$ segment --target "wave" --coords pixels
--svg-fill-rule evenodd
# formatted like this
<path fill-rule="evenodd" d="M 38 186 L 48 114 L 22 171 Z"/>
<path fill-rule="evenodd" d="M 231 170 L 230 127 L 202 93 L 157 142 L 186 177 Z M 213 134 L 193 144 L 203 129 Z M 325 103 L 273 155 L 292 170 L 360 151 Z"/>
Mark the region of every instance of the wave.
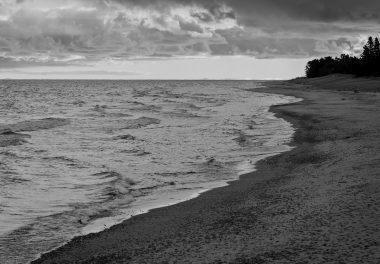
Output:
<path fill-rule="evenodd" d="M 77 163 L 78 161 L 78 160 L 63 156 L 55 156 L 53 157 L 44 157 L 41 159 L 48 160 L 55 160 L 64 162 L 73 163 Z"/>
<path fill-rule="evenodd" d="M 5 124 L 0 125 L 0 147 L 16 146 L 22 144 L 27 143 L 26 138 L 31 138 L 31 136 L 26 134 L 17 133 L 17 132 L 34 131 L 48 129 L 66 125 L 70 123 L 69 119 L 57 118 L 46 118 L 42 119 L 23 121 L 13 124 Z"/>
<path fill-rule="evenodd" d="M 162 113 L 170 117 L 188 118 L 198 118 L 203 116 L 189 112 L 189 110 L 185 109 L 177 109 L 169 112 L 166 112 Z"/>
<path fill-rule="evenodd" d="M 11 135 L 0 135 L 0 147 L 4 147 L 21 145 L 22 144 L 27 143 L 27 140 L 24 138 L 28 138 L 31 136 L 15 133 Z"/>
<path fill-rule="evenodd" d="M 248 145 L 248 138 L 246 134 L 245 134 L 241 131 L 239 131 L 238 135 L 239 136 L 233 139 L 239 144 L 239 146 L 243 147 Z"/>
<path fill-rule="evenodd" d="M 29 181 L 31 180 L 20 177 L 16 172 L 10 170 L 4 171 L 3 170 L 1 171 L 2 177 L 0 181 L 3 186 L 8 185 L 18 184 L 22 184 L 26 182 L 31 182 Z"/>
<path fill-rule="evenodd" d="M 113 197 L 119 195 L 127 194 L 131 191 L 130 187 L 136 185 L 137 183 L 136 181 L 124 176 L 121 174 L 115 171 L 104 171 L 97 173 L 93 174 L 93 176 L 98 177 L 102 180 L 109 180 L 106 182 L 103 181 L 94 185 L 108 186 L 103 189 L 103 191 L 107 196 L 111 196 Z"/>
<path fill-rule="evenodd" d="M 136 137 L 132 135 L 128 134 L 124 135 L 120 135 L 112 138 L 114 139 L 112 140 L 126 140 L 131 141 L 136 140 Z"/>
<path fill-rule="evenodd" d="M 98 105 L 98 104 L 93 107 L 89 109 L 93 112 L 89 115 L 91 116 L 110 117 L 120 118 L 125 117 L 131 117 L 132 115 L 127 113 L 119 112 L 121 111 L 113 112 L 111 111 L 107 105 Z"/>
<path fill-rule="evenodd" d="M 57 162 L 63 164 L 68 167 L 76 168 L 80 168 L 81 169 L 90 167 L 91 165 L 86 162 L 81 161 L 77 159 L 70 158 L 65 156 L 54 156 L 50 157 L 43 157 L 40 159 L 45 160 L 51 162 Z"/>
<path fill-rule="evenodd" d="M 81 107 L 86 104 L 86 102 L 82 100 L 76 100 L 71 104 Z"/>
<path fill-rule="evenodd" d="M 57 127 L 66 125 L 70 123 L 70 120 L 62 118 L 43 118 L 45 119 L 40 119 L 23 121 L 13 124 L 4 125 L 0 125 L 0 131 L 8 131 L 6 130 L 13 132 L 35 131 L 47 129 L 51 129 Z"/>
<path fill-rule="evenodd" d="M 174 105 L 179 108 L 187 108 L 193 110 L 198 110 L 202 109 L 202 108 L 198 106 L 193 103 L 186 102 L 182 102 L 169 99 L 167 99 L 161 100 L 166 103 L 171 103 L 169 104 Z"/>
<path fill-rule="evenodd" d="M 135 119 L 131 119 L 123 121 L 119 121 L 122 123 L 120 129 L 136 129 L 148 126 L 154 124 L 159 124 L 161 121 L 159 119 L 147 117 L 142 117 Z"/>
<path fill-rule="evenodd" d="M 131 111 L 144 111 L 159 112 L 162 108 L 162 107 L 154 105 L 151 105 L 145 104 L 141 102 L 135 101 L 131 101 L 133 102 L 127 102 L 133 105 L 127 108 Z"/>
<path fill-rule="evenodd" d="M 20 159 L 25 160 L 33 158 L 30 156 L 22 156 L 11 151 L 7 150 L 6 151 L 2 151 L 1 150 L 0 155 L 2 155 L 9 158 L 14 159 Z"/>
<path fill-rule="evenodd" d="M 142 156 L 149 155 L 152 153 L 143 150 L 137 149 L 130 149 L 128 150 L 124 150 L 120 151 L 120 153 L 135 154 L 137 156 Z"/>
<path fill-rule="evenodd" d="M 196 172 L 194 171 L 189 171 L 187 172 L 168 172 L 158 173 L 154 173 L 154 175 L 160 176 L 165 178 L 168 177 L 168 178 L 175 177 L 182 175 L 187 175 L 196 174 Z"/>

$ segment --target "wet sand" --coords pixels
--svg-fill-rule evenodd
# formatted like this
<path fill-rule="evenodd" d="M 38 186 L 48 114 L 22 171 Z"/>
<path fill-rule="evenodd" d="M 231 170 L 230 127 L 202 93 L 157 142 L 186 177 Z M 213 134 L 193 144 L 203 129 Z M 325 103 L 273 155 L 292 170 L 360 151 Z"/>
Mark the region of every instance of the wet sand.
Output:
<path fill-rule="evenodd" d="M 347 81 L 351 78 L 339 76 L 310 81 L 303 79 L 286 82 L 272 82 L 263 91 L 288 95 L 304 98 L 304 101 L 293 104 L 272 107 L 271 111 L 292 123 L 297 129 L 293 142 L 294 150 L 260 161 L 255 172 L 243 176 L 228 186 L 209 191 L 194 199 L 175 205 L 153 210 L 148 213 L 136 216 L 103 232 L 76 238 L 61 248 L 44 255 L 32 263 L 375 263 L 380 263 L 379 245 L 380 157 L 380 92 L 380 80 L 370 80 L 371 84 L 377 81 L 377 89 L 365 89 L 369 79 L 355 79 L 353 88 L 347 88 Z"/>

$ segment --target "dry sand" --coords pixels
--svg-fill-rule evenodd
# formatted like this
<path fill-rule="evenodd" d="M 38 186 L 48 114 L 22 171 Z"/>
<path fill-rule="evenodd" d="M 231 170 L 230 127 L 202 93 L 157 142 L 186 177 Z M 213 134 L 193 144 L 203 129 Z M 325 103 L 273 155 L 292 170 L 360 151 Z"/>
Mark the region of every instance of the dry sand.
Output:
<path fill-rule="evenodd" d="M 146 214 L 136 216 L 104 232 L 76 238 L 68 244 L 42 257 L 33 263 L 261 263 L 380 263 L 379 237 L 380 217 L 379 213 L 380 167 L 380 93 L 375 93 L 373 89 L 365 89 L 366 82 L 378 82 L 375 90 L 380 91 L 380 80 L 354 79 L 348 77 L 337 76 L 309 81 L 304 79 L 287 82 L 274 82 L 264 91 L 302 97 L 305 101 L 293 104 L 271 107 L 277 115 L 291 122 L 298 128 L 294 138 L 294 150 L 259 162 L 257 171 L 243 176 L 226 187 L 211 190 L 192 200 L 172 206 L 154 210 Z M 346 88 L 350 78 L 355 83 L 352 89 Z M 329 83 L 335 84 L 329 88 Z"/>

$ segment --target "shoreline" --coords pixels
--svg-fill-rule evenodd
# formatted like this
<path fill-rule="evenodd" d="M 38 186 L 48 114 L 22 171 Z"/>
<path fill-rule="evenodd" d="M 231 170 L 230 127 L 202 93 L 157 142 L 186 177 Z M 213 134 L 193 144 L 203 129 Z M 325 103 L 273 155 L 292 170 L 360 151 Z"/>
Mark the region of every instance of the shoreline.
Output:
<path fill-rule="evenodd" d="M 83 204 L 79 210 L 71 211 L 70 210 L 40 218 L 35 221 L 31 220 L 24 226 L 12 228 L 13 225 L 17 227 L 17 221 L 12 221 L 10 225 L 5 225 L 3 229 L 11 232 L 3 232 L 0 259 L 5 263 L 28 263 L 43 254 L 58 248 L 69 242 L 72 238 L 102 231 L 112 226 L 120 223 L 134 215 L 144 213 L 151 209 L 167 206 L 191 199 L 205 191 L 227 185 L 228 181 L 236 180 L 240 175 L 253 171 L 255 163 L 260 159 L 288 150 L 287 144 L 290 140 L 294 131 L 288 122 L 275 118 L 273 113 L 269 112 L 270 105 L 294 102 L 296 98 L 254 92 L 253 87 L 257 88 L 258 82 L 244 82 L 236 87 L 238 91 L 233 97 L 239 98 L 240 91 L 244 86 L 243 92 L 250 100 L 242 100 L 247 110 L 239 110 L 235 107 L 231 109 L 231 112 L 218 109 L 226 114 L 219 115 L 220 122 L 228 116 L 234 116 L 235 111 L 239 112 L 236 120 L 240 120 L 237 125 L 227 126 L 231 128 L 231 134 L 226 133 L 227 138 L 223 140 L 207 141 L 203 153 L 211 153 L 196 158 L 194 162 L 199 164 L 198 168 L 191 169 L 188 178 L 187 174 L 181 175 L 177 182 L 175 174 L 162 175 L 164 184 L 162 186 L 165 191 L 160 191 L 161 186 L 152 189 L 152 194 L 144 189 L 139 197 L 139 191 L 136 191 L 138 198 L 129 200 L 115 216 L 107 213 L 114 211 L 109 206 L 117 206 L 123 198 L 119 199 L 118 191 L 125 192 L 123 188 L 128 182 L 124 182 L 121 178 L 124 173 L 118 174 L 111 170 L 109 175 L 104 173 L 104 177 L 117 177 L 121 187 L 116 182 L 105 186 L 104 192 L 107 196 L 112 196 L 115 189 L 115 204 L 112 197 L 105 204 L 89 203 L 87 209 Z M 20 149 L 29 149 L 28 145 L 33 146 L 44 146 L 38 136 L 41 133 L 49 135 L 56 133 L 54 127 L 58 120 L 52 118 L 36 119 L 30 119 L 26 116 L 23 121 L 15 123 L 9 120 L 5 126 L 11 131 L 20 131 L 27 133 L 31 130 L 37 131 L 29 133 L 30 139 Z M 75 153 L 63 155 L 54 155 L 45 161 L 44 157 L 52 155 L 37 151 L 36 155 L 30 152 L 30 157 L 41 159 L 43 165 L 49 166 L 50 162 L 71 163 L 70 167 L 81 161 L 75 158 Z M 211 142 L 227 144 L 233 152 L 223 152 L 223 144 L 221 149 L 223 153 L 220 160 L 217 152 L 213 154 L 215 147 Z M 66 118 L 73 124 L 69 127 L 58 128 L 64 131 L 75 131 L 76 118 L 72 116 Z M 203 181 L 192 175 L 197 170 L 204 171 L 205 177 Z M 151 154 L 147 158 L 156 156 L 157 151 L 144 143 L 144 147 L 139 146 L 135 148 L 151 148 Z M 16 160 L 27 153 L 19 156 L 10 147 L 9 158 L 14 152 Z M 190 141 L 201 136 L 188 132 Z M 207 157 L 216 157 L 216 162 L 207 163 Z M 168 179 L 173 177 L 174 182 L 167 187 Z M 164 163 L 175 164 L 168 159 L 163 159 Z M 128 141 L 133 145 L 138 145 L 137 136 L 134 142 Z M 229 87 L 229 83 L 221 83 L 222 87 Z M 215 174 L 215 170 L 222 170 L 223 174 Z M 182 182 L 189 182 L 195 183 L 187 184 L 181 188 Z M 119 140 L 116 136 L 111 138 L 115 143 Z M 269 130 L 269 127 L 280 127 L 283 129 L 275 129 Z M 188 127 L 185 131 L 191 131 L 194 127 Z M 104 213 L 96 207 L 105 208 Z M 66 136 L 65 141 L 70 144 L 70 140 Z M 34 239 L 35 243 L 29 243 L 30 239 Z M 256 134 L 258 138 L 253 137 L 249 134 Z M 97 111 L 95 106 L 89 110 Z M 133 189 L 140 189 L 137 184 Z M 25 219 L 30 215 L 25 213 Z M 206 90 L 208 85 L 204 83 Z M 63 173 L 60 177 L 66 177 Z M 239 158 L 240 153 L 244 156 Z M 249 151 L 251 145 L 253 150 Z M 170 166 L 175 170 L 178 168 Z M 65 115 L 60 117 L 65 119 Z M 16 152 L 19 147 L 15 147 Z M 90 217 L 86 217 L 87 212 Z"/>
<path fill-rule="evenodd" d="M 295 130 L 293 126 L 289 123 L 291 125 L 290 134 L 283 140 L 288 142 L 282 144 L 283 146 L 287 146 L 288 150 L 282 150 L 278 152 L 274 152 L 271 154 L 261 154 L 259 158 L 255 158 L 254 163 L 250 164 L 250 170 L 246 170 L 240 174 L 236 174 L 235 177 L 227 180 L 222 180 L 211 182 L 200 189 L 196 191 L 188 191 L 186 195 L 178 193 L 176 197 L 158 199 L 153 202 L 143 200 L 132 203 L 134 208 L 133 212 L 129 212 L 116 220 L 116 217 L 100 218 L 96 220 L 92 223 L 84 227 L 81 234 L 73 237 L 69 240 L 51 249 L 41 253 L 34 259 L 31 262 L 38 260 L 42 256 L 58 249 L 69 243 L 74 239 L 106 231 L 114 226 L 116 226 L 134 217 L 142 214 L 146 214 L 153 210 L 174 205 L 195 199 L 204 193 L 212 190 L 229 186 L 231 182 L 238 181 L 241 176 L 255 172 L 257 162 L 275 156 L 292 149 L 290 145 Z M 269 106 L 266 111 L 270 115 L 271 119 L 277 115 L 271 111 L 271 106 L 293 104 L 289 101 L 301 101 L 303 99 L 290 96 L 288 102 L 289 103 L 280 103 Z M 260 90 L 260 93 L 266 93 L 266 91 L 261 88 L 252 89 L 252 93 Z M 278 94 L 282 97 L 285 96 Z"/>
<path fill-rule="evenodd" d="M 347 129 L 347 122 L 340 122 L 339 117 L 345 117 L 344 109 L 337 109 L 337 117 L 320 107 L 325 103 L 316 101 L 327 96 L 329 103 L 344 103 L 334 108 L 353 106 L 347 104 L 354 102 L 361 104 L 356 95 L 335 91 L 305 90 L 305 85 L 288 82 L 274 82 L 260 91 L 289 95 L 304 99 L 304 101 L 286 105 L 273 106 L 269 109 L 278 117 L 292 123 L 296 130 L 292 143 L 296 148 L 278 155 L 261 160 L 256 165 L 256 171 L 240 176 L 239 180 L 229 182 L 228 186 L 210 190 L 191 200 L 166 207 L 151 210 L 147 213 L 135 216 L 102 232 L 74 238 L 71 242 L 44 255 L 33 263 L 195 263 L 291 263 L 308 260 L 312 262 L 319 259 L 342 260 L 367 257 L 367 263 L 375 263 L 374 255 L 368 254 L 376 244 L 375 235 L 368 232 L 376 224 L 364 225 L 357 221 L 357 217 L 331 208 L 342 207 L 336 201 L 336 192 L 343 196 L 348 187 L 363 186 L 365 175 L 360 183 L 354 186 L 350 177 L 342 179 L 349 168 L 341 168 L 343 173 L 337 172 L 336 164 L 343 161 L 334 162 L 339 151 L 336 145 L 344 145 L 347 150 L 351 140 L 365 141 L 363 137 L 374 131 L 364 133 L 356 127 Z M 372 171 L 376 174 L 379 170 L 375 163 L 369 163 L 367 156 L 356 165 L 369 167 L 358 171 Z M 339 179 L 329 179 L 337 189 L 328 193 L 326 174 L 332 177 L 331 172 L 340 175 Z M 351 247 L 335 243 L 342 233 L 351 240 Z M 378 208 L 376 198 L 359 200 L 373 206 L 370 211 Z M 345 229 L 356 223 L 355 231 L 362 230 L 361 235 Z M 364 243 L 368 249 L 358 253 L 358 246 Z M 335 221 L 326 221 L 321 216 L 325 214 Z M 332 238 L 323 232 L 327 229 L 336 237 Z M 374 139 L 375 151 L 379 148 L 378 139 Z M 372 218 L 368 215 L 363 221 L 367 222 Z M 303 247 L 302 242 L 308 241 L 309 245 Z M 314 214 L 317 208 L 320 212 L 319 216 Z M 378 188 L 375 188 L 374 196 L 378 194 Z M 378 155 L 372 155 L 375 162 Z M 341 123 L 337 130 L 336 122 Z M 353 120 L 359 122 L 356 115 Z M 304 175 L 313 175 L 310 179 Z M 374 133 L 379 132 L 376 126 Z"/>
<path fill-rule="evenodd" d="M 173 193 L 163 198 L 161 197 L 153 202 L 145 201 L 146 200 L 132 202 L 131 205 L 134 209 L 133 211 L 138 211 L 138 213 L 126 213 L 123 217 L 119 217 L 119 220 L 107 222 L 107 218 L 100 218 L 96 220 L 91 224 L 83 228 L 83 234 L 79 235 L 80 237 L 95 233 L 98 233 L 108 229 L 113 226 L 120 224 L 135 216 L 148 213 L 152 210 L 170 206 L 190 200 L 198 197 L 204 193 L 214 189 L 226 187 L 232 182 L 239 180 L 242 175 L 253 173 L 256 169 L 256 165 L 259 161 L 280 154 L 278 153 L 287 152 L 282 150 L 271 154 L 259 154 L 260 158 L 252 158 L 249 171 L 246 168 L 244 172 L 238 173 L 229 179 L 225 179 L 207 183 L 207 184 L 195 190 L 188 190 L 187 192 L 177 193 L 173 198 Z M 291 126 L 291 133 L 284 141 L 290 141 L 281 145 L 287 146 L 291 149 L 290 143 L 295 132 L 295 129 Z M 282 102 L 268 107 L 266 112 L 272 116 L 270 117 L 275 117 L 275 113 L 271 111 L 271 106 L 284 105 Z M 302 101 L 302 99 L 290 96 L 288 101 Z M 263 88 L 257 88 L 252 90 L 253 94 Z M 70 242 L 69 241 L 56 248 L 58 248 Z M 54 250 L 50 250 L 44 253 L 47 253 Z M 265 89 L 260 92 L 265 93 Z M 109 219 L 114 219 L 114 217 L 109 217 Z M 291 102 L 284 104 L 292 104 Z"/>

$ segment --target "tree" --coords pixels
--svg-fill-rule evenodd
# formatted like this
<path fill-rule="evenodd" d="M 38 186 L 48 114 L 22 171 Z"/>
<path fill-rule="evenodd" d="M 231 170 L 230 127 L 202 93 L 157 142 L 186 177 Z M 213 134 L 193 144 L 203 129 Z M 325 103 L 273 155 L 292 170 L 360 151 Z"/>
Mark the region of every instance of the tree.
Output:
<path fill-rule="evenodd" d="M 380 38 L 376 37 L 374 43 L 374 55 L 377 60 L 380 59 L 380 44 L 379 39 Z"/>
<path fill-rule="evenodd" d="M 373 56 L 374 54 L 374 44 L 372 36 L 371 35 L 368 39 L 367 45 L 370 53 L 370 56 Z"/>
<path fill-rule="evenodd" d="M 376 76 L 380 76 L 380 44 L 379 39 L 380 38 L 376 37 L 374 43 L 374 55 L 373 70 L 373 75 Z"/>
<path fill-rule="evenodd" d="M 369 61 L 369 60 L 371 56 L 371 49 L 369 44 L 369 40 L 366 45 L 363 47 L 363 51 L 361 55 L 361 59 L 364 61 Z"/>
<path fill-rule="evenodd" d="M 377 56 L 379 48 L 379 42 L 378 38 L 375 38 L 375 42 L 372 37 L 369 37 L 367 43 L 363 48 L 363 52 L 361 56 L 362 59 L 361 64 L 361 70 L 360 75 L 364 75 L 368 76 L 373 75 L 377 75 L 377 72 L 379 72 L 377 62 Z"/>
<path fill-rule="evenodd" d="M 306 75 L 308 78 L 319 77 L 327 75 L 334 73 L 353 74 L 359 76 L 380 76 L 380 42 L 378 37 L 369 37 L 367 43 L 364 45 L 363 50 L 359 58 L 343 54 L 339 57 L 334 58 L 330 57 L 326 57 L 318 59 L 313 60 L 308 62 L 306 68 Z"/>

